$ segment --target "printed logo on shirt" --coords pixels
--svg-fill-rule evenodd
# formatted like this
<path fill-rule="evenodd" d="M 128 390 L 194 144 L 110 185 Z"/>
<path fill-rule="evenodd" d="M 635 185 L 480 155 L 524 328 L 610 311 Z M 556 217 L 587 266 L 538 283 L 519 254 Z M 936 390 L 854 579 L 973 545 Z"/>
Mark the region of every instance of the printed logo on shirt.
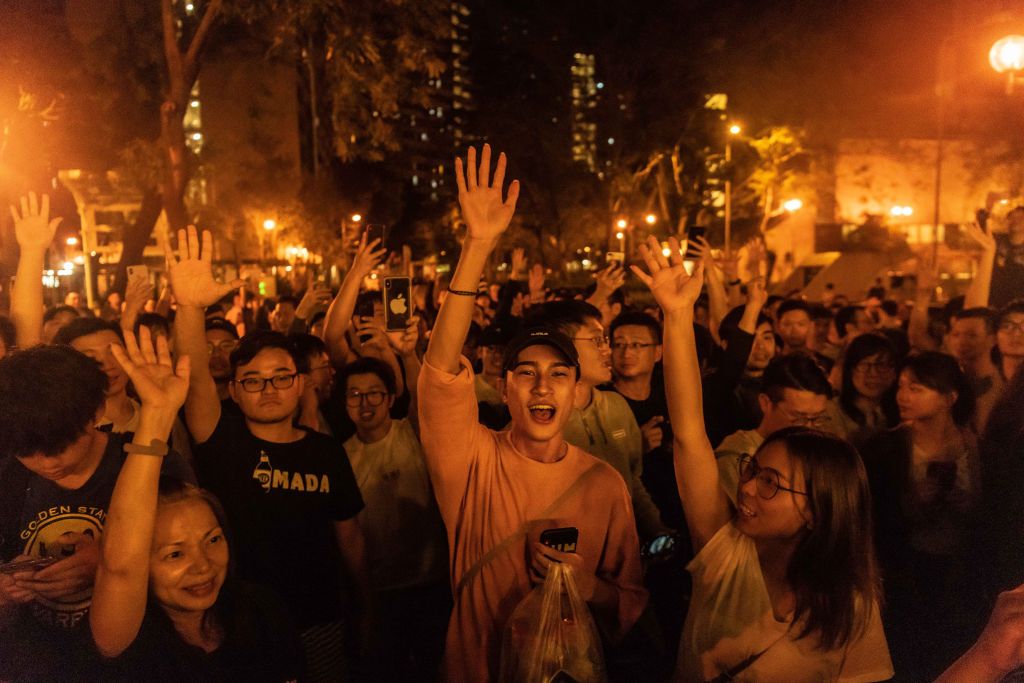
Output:
<path fill-rule="evenodd" d="M 626 435 L 626 429 L 618 429 L 612 432 L 612 437 L 617 440 L 625 439 Z"/>
<path fill-rule="evenodd" d="M 53 557 L 63 559 L 83 550 L 84 546 L 97 544 L 102 533 L 105 510 L 99 507 L 62 505 L 39 511 L 21 530 L 20 537 L 25 543 L 22 554 L 34 558 Z M 53 627 L 71 629 L 81 623 L 87 614 L 91 602 L 92 586 L 82 591 L 52 599 L 39 596 L 30 606 L 30 611 L 38 621 Z"/>
<path fill-rule="evenodd" d="M 321 493 L 330 493 L 329 477 L 326 473 L 322 475 L 287 471 L 274 468 L 271 464 L 267 453 L 261 449 L 259 461 L 253 472 L 252 476 L 268 494 L 273 489 L 279 489 L 304 492 Z"/>

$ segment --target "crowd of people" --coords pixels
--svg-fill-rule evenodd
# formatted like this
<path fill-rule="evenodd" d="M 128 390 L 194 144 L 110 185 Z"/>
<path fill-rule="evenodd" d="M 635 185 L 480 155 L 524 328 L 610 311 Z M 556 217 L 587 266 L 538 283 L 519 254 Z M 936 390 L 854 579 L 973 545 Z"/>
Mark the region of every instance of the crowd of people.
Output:
<path fill-rule="evenodd" d="M 979 273 L 963 298 L 934 309 L 934 268 L 923 263 L 913 306 L 878 287 L 860 302 L 768 296 L 763 243 L 718 258 L 705 241 L 640 244 L 634 264 L 609 264 L 586 290 L 547 288 L 545 268 L 514 248 L 507 278 L 492 283 L 490 267 L 515 210 L 520 184 L 505 182 L 506 158 L 485 147 L 456 162 L 458 197 L 467 231 L 452 276 L 414 284 L 406 328 L 389 330 L 375 272 L 388 256 L 383 244 L 363 236 L 337 293 L 312 278 L 296 296 L 253 297 L 242 280 L 217 281 L 210 232 L 181 229 L 166 262 L 169 286 L 156 297 L 147 275 L 130 278 L 124 298 L 108 296 L 99 312 L 84 310 L 77 295 L 47 308 L 39 276 L 59 220 L 49 218 L 48 198 L 29 194 L 12 211 L 20 254 L 9 314 L 0 324 L 0 680 L 498 681 L 509 617 L 559 562 L 565 566 L 597 625 L 605 660 L 599 681 L 999 681 L 1024 662 L 1024 476 L 1024 301 L 1007 297 L 997 241 L 978 227 Z M 574 531 L 570 545 L 546 542 L 549 530 Z M 1002 307 L 989 308 L 994 270 Z"/>

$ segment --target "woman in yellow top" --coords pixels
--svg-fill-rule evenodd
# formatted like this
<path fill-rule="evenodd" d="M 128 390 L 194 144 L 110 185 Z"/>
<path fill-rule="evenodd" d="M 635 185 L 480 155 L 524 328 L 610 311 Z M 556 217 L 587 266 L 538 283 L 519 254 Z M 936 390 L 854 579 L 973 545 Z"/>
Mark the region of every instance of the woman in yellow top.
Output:
<path fill-rule="evenodd" d="M 693 331 L 693 307 L 703 280 L 700 264 L 691 278 L 685 271 L 678 242 L 672 238 L 668 259 L 654 238 L 640 250 L 649 272 L 633 266 L 633 270 L 648 286 L 665 314 L 665 378 L 670 418 L 674 426 L 674 455 L 677 484 L 697 555 L 688 567 L 693 577 L 693 595 L 680 647 L 675 678 L 680 681 L 880 681 L 892 678 L 893 672 L 878 608 L 879 583 L 872 545 L 870 496 L 864 467 L 855 449 L 840 439 L 806 428 L 788 428 L 769 436 L 755 454 L 742 458 L 735 514 L 719 484 L 719 472 L 703 423 L 699 369 Z"/>

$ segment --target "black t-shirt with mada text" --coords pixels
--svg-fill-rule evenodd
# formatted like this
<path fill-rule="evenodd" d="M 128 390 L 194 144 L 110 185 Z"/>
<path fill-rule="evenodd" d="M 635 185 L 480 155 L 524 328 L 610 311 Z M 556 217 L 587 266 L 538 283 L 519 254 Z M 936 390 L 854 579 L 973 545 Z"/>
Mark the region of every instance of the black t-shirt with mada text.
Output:
<path fill-rule="evenodd" d="M 363 501 L 342 444 L 331 437 L 307 429 L 302 439 L 289 443 L 266 442 L 251 434 L 242 416 L 223 413 L 214 432 L 207 441 L 194 447 L 194 461 L 200 484 L 215 494 L 221 501 L 228 516 L 230 549 L 241 578 L 271 587 L 284 600 L 298 629 L 303 630 L 315 625 L 337 621 L 341 615 L 341 560 L 333 523 L 353 518 L 363 509 Z"/>

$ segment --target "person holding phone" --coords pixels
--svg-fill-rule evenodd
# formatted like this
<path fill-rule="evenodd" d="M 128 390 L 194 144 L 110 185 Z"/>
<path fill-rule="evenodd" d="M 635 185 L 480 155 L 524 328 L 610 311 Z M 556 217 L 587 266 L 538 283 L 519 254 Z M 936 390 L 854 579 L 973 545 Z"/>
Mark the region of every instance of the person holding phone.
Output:
<path fill-rule="evenodd" d="M 166 339 L 158 336 L 154 348 L 148 330 L 142 330 L 139 342 L 127 331 L 124 348 L 116 347 L 113 355 L 132 380 L 142 403 L 139 427 L 132 442 L 124 446 L 126 457 L 111 498 L 88 622 L 92 640 L 103 661 L 99 671 L 106 677 L 127 680 L 171 681 L 236 680 L 294 681 L 303 674 L 301 647 L 280 600 L 263 589 L 237 582 L 228 564 L 231 556 L 223 511 L 214 497 L 201 489 L 159 478 L 163 458 L 168 452 L 166 438 L 189 389 L 189 358 L 184 356 L 172 367 Z"/>
<path fill-rule="evenodd" d="M 629 630 L 645 606 L 646 594 L 642 587 L 638 542 L 628 489 L 614 468 L 566 442 L 561 432 L 572 413 L 580 378 L 580 361 L 572 340 L 549 327 L 520 333 L 505 349 L 503 396 L 512 416 L 509 430 L 497 433 L 479 424 L 472 369 L 461 353 L 472 319 L 478 283 L 487 262 L 513 217 L 520 184 L 514 180 L 504 195 L 506 157 L 502 153 L 491 176 L 491 148 L 485 144 L 478 166 L 476 148 L 468 151 L 468 164 L 456 159 L 457 196 L 468 229 L 459 259 L 431 336 L 419 382 L 419 417 L 425 458 L 449 542 L 450 572 L 455 604 L 448 630 L 444 666 L 444 681 L 480 681 L 497 680 L 502 631 L 518 602 L 543 578 L 554 561 L 570 564 L 581 594 L 612 638 Z M 562 553 L 539 542 L 546 528 L 578 528 L 576 553 Z"/>
<path fill-rule="evenodd" d="M 677 240 L 670 238 L 671 257 L 666 258 L 653 237 L 640 250 L 647 269 L 632 268 L 650 289 L 665 315 L 664 368 L 670 418 L 673 425 L 676 478 L 696 556 L 688 568 L 693 578 L 693 594 L 680 646 L 675 679 L 681 681 L 766 680 L 795 682 L 829 680 L 882 681 L 894 675 L 880 619 L 878 571 L 873 559 L 870 498 L 866 473 L 857 452 L 846 441 L 803 427 L 785 429 L 768 437 L 759 449 L 742 461 L 735 512 L 719 482 L 719 470 L 703 424 L 700 372 L 693 329 L 694 305 L 702 287 L 703 263 L 687 276 Z"/>
<path fill-rule="evenodd" d="M 73 659 L 87 648 L 87 622 L 93 594 L 93 585 L 106 519 L 118 475 L 125 462 L 125 436 L 96 429 L 98 418 L 102 415 L 110 379 L 95 360 L 69 346 L 38 346 L 9 355 L 0 362 L 0 395 L 4 403 L 0 415 L 0 562 L 53 561 L 49 566 L 0 575 L 0 680 L 64 680 L 73 669 Z M 164 475 L 194 481 L 190 467 L 173 451 L 160 462 Z M 141 430 L 141 415 L 135 431 Z"/>
<path fill-rule="evenodd" d="M 900 367 L 896 397 L 901 425 L 866 441 L 863 448 L 875 505 L 876 543 L 886 580 L 887 627 L 897 670 L 914 680 L 931 680 L 950 662 L 952 654 L 966 648 L 973 627 L 979 625 L 983 616 L 977 609 L 983 602 L 980 583 L 972 566 L 976 561 L 972 536 L 980 495 L 980 460 L 975 439 L 968 426 L 974 410 L 974 397 L 967 377 L 953 356 L 938 352 L 923 352 L 910 356 Z M 927 631 L 933 647 L 920 648 L 920 633 Z"/>

